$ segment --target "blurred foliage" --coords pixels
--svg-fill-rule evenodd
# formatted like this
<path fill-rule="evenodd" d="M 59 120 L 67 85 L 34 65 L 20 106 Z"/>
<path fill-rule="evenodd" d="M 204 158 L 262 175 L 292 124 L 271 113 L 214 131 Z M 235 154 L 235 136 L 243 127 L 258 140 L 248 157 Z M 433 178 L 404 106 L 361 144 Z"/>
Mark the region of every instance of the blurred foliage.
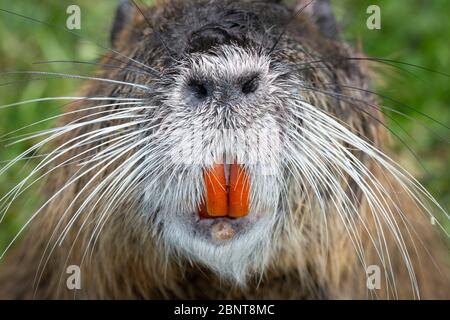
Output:
<path fill-rule="evenodd" d="M 423 113 L 450 128 L 450 78 L 437 73 L 399 64 L 399 69 L 376 63 L 371 63 L 377 70 L 379 79 L 375 84 L 378 93 L 391 99 L 382 99 L 382 104 L 403 114 L 387 111 L 387 121 L 393 133 L 393 144 L 399 160 L 436 198 L 448 212 L 450 201 L 450 140 L 449 129 L 420 114 Z M 421 66 L 434 71 L 450 74 L 450 18 L 450 1 L 446 0 L 429 1 L 425 0 L 357 0 L 333 1 L 338 19 L 341 24 L 345 39 L 359 48 L 369 57 L 390 59 Z M 381 10 L 381 30 L 369 30 L 366 25 L 368 15 L 366 12 L 368 5 L 377 4 Z M 450 230 L 450 222 L 443 218 L 447 230 Z"/>
<path fill-rule="evenodd" d="M 92 75 L 93 67 L 59 63 L 33 64 L 38 61 L 67 60 L 95 61 L 103 50 L 96 43 L 108 48 L 109 32 L 117 1 L 113 0 L 42 0 L 38 1 L 24 0 L 0 0 L 0 7 L 54 25 L 54 28 L 0 11 L 0 76 L 0 105 L 44 97 L 77 95 L 81 80 L 58 79 L 29 81 L 30 76 L 3 73 L 10 71 L 34 70 Z M 346 40 L 359 47 L 370 57 L 394 59 L 449 73 L 450 0 L 427 0 L 341 0 L 333 2 Z M 414 111 L 385 99 L 384 104 L 401 112 L 407 116 L 389 113 L 396 121 L 390 121 L 390 128 L 406 143 L 407 147 L 397 139 L 392 140 L 403 164 L 417 176 L 440 202 L 448 207 L 450 200 L 450 149 L 447 143 L 431 132 L 449 139 L 448 130 Z M 383 82 L 377 81 L 376 86 L 379 93 L 388 96 L 432 117 L 449 126 L 450 122 L 449 105 L 450 101 L 449 78 L 419 69 L 403 67 L 413 74 L 378 64 L 377 70 Z M 59 114 L 63 103 L 54 101 L 35 103 L 0 109 L 0 137 L 33 123 Z M 36 194 L 37 188 L 33 186 L 30 193 L 15 202 L 0 225 L 0 251 L 38 206 L 38 198 L 29 195 Z M 0 197 L 7 193 L 32 166 L 37 160 L 31 160 L 15 167 L 0 176 Z M 70 4 L 78 4 L 81 9 L 82 29 L 76 32 L 82 35 L 82 39 L 63 31 L 67 17 L 66 10 Z M 0 141 L 0 156 L 1 166 L 37 142 L 37 138 L 10 146 L 2 137 Z M 366 26 L 367 8 L 371 4 L 380 5 L 382 16 L 382 30 L 368 30 Z M 50 120 L 13 134 L 14 136 L 48 128 L 55 120 Z M 413 149 L 426 171 L 418 163 L 408 148 Z M 13 84 L 6 83 L 18 80 L 26 80 Z"/>

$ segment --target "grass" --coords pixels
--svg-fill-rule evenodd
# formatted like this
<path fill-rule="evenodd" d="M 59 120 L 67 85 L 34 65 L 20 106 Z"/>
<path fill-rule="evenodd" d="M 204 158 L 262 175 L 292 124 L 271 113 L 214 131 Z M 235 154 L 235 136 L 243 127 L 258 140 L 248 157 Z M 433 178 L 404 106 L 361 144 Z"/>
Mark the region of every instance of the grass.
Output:
<path fill-rule="evenodd" d="M 60 27 L 47 27 L 10 14 L 0 13 L 0 71 L 37 70 L 72 73 L 91 74 L 93 67 L 62 64 L 32 65 L 37 61 L 62 60 L 84 60 L 95 61 L 102 51 L 94 42 L 108 47 L 109 32 L 115 8 L 115 1 L 103 0 L 93 2 L 89 0 L 54 1 L 50 0 L 32 1 L 24 0 L 12 1 L 0 0 L 0 8 L 11 10 Z M 348 42 L 361 47 L 368 56 L 394 59 L 423 66 L 435 70 L 450 73 L 449 58 L 450 2 L 446 0 L 423 1 L 399 0 L 344 1 L 334 1 L 339 20 L 342 24 L 344 32 L 343 36 Z M 393 145 L 403 164 L 414 173 L 441 203 L 448 207 L 450 200 L 450 149 L 448 144 L 430 131 L 449 139 L 449 130 L 414 111 L 385 100 L 384 104 L 405 113 L 407 117 L 391 113 L 395 121 L 390 121 L 390 127 L 409 147 L 394 138 Z M 449 105 L 450 101 L 449 78 L 435 73 L 412 68 L 407 69 L 415 75 L 384 67 L 380 72 L 383 82 L 378 81 L 374 84 L 380 94 L 392 97 L 449 126 L 450 122 Z M 11 85 L 3 85 L 8 82 L 27 78 L 22 75 L 0 74 L 0 105 L 36 98 L 76 94 L 81 85 L 79 80 L 26 81 Z M 37 121 L 59 114 L 61 103 L 47 102 L 30 104 L 0 110 L 0 136 Z M 38 197 L 28 195 L 36 194 L 38 187 L 33 187 L 31 192 L 17 201 L 10 209 L 9 213 L 0 225 L 0 251 L 38 205 Z M 81 39 L 61 30 L 67 17 L 66 8 L 72 4 L 78 4 L 82 11 L 82 30 L 78 31 L 86 40 Z M 35 160 L 25 167 L 17 166 L 0 177 L 0 195 L 4 195 L 19 181 L 18 177 L 29 171 Z M 366 26 L 366 7 L 371 4 L 380 5 L 382 16 L 382 30 L 368 30 Z M 6 147 L 6 143 L 0 140 L 0 162 L 13 158 L 37 141 L 21 143 Z M 49 121 L 23 131 L 28 132 L 48 128 L 53 122 Z M 420 161 L 420 165 L 411 154 L 408 148 L 412 148 Z"/>

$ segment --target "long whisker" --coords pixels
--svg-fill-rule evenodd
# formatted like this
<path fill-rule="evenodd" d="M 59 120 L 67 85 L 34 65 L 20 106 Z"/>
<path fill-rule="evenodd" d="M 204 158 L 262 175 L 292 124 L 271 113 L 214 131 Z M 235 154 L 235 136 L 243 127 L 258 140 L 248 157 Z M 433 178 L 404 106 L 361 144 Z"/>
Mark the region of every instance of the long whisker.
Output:
<path fill-rule="evenodd" d="M 382 166 L 385 172 L 390 173 L 416 204 L 420 206 L 424 212 L 432 216 L 432 214 L 428 207 L 417 197 L 416 193 L 421 194 L 427 198 L 448 217 L 445 211 L 437 202 L 412 176 L 408 174 L 389 158 L 385 155 L 373 147 L 363 139 L 353 134 L 330 115 L 320 114 L 324 113 L 304 102 L 298 101 L 303 108 L 303 112 L 296 115 L 301 117 L 303 124 L 314 128 L 314 133 L 311 137 L 314 141 L 315 148 L 319 148 L 321 143 L 327 143 L 326 140 L 333 139 L 334 135 L 351 145 L 364 152 L 374 159 L 378 165 Z M 388 247 L 382 230 L 382 226 L 377 211 L 385 221 L 392 233 L 405 262 L 410 275 L 411 283 L 417 296 L 418 292 L 417 282 L 405 244 L 397 222 L 393 218 L 393 210 L 388 208 L 392 206 L 398 213 L 403 220 L 405 217 L 401 211 L 396 205 L 394 200 L 386 190 L 363 164 L 347 150 L 340 146 L 340 144 L 333 142 L 333 146 L 324 145 L 321 152 L 326 152 L 325 159 L 330 158 L 329 166 L 342 165 L 344 158 L 340 159 L 333 156 L 340 148 L 345 158 L 352 159 L 352 166 L 348 169 L 344 167 L 345 172 L 351 175 L 354 180 L 358 182 L 358 186 L 363 190 L 371 210 L 373 218 L 377 221 L 379 231 L 386 251 Z M 366 176 L 373 186 L 366 185 L 366 181 L 354 175 L 355 170 Z M 293 124 L 307 136 L 311 134 L 301 126 L 294 122 Z M 392 268 L 390 264 L 389 252 L 387 250 L 387 260 L 390 270 L 391 277 L 393 277 Z M 324 138 L 319 137 L 317 133 L 324 133 Z M 337 186 L 330 186 L 330 189 L 335 190 Z M 305 118 L 305 113 L 312 118 L 312 119 Z M 394 281 L 394 295 L 396 291 Z M 349 209 L 342 212 L 349 212 Z M 333 179 L 330 175 L 328 179 Z"/>
<path fill-rule="evenodd" d="M 80 101 L 84 100 L 91 101 L 112 101 L 110 100 L 119 101 L 144 101 L 144 99 L 136 98 L 131 98 L 109 97 L 91 97 L 85 96 L 75 97 L 65 96 L 67 97 L 61 96 L 63 97 L 53 97 L 39 98 L 21 101 L 21 102 L 12 103 L 10 104 L 0 105 L 0 109 L 3 109 L 7 108 L 21 105 L 25 104 L 29 104 L 39 102 L 51 101 L 60 100 L 69 100 Z"/>
<path fill-rule="evenodd" d="M 390 65 L 394 64 L 398 64 L 411 67 L 432 73 L 447 77 L 450 77 L 450 74 L 443 72 L 431 69 L 426 67 L 411 63 L 398 60 L 390 59 L 375 57 L 332 57 L 326 58 L 328 57 L 322 57 L 322 59 L 315 60 L 302 62 L 301 64 L 305 65 L 319 63 L 338 61 L 347 61 L 345 60 L 353 61 L 351 60 L 358 61 L 366 61 L 377 62 Z"/>
<path fill-rule="evenodd" d="M 372 94 L 373 95 L 375 95 L 392 102 L 398 105 L 409 109 L 419 114 L 440 125 L 445 128 L 450 130 L 450 127 L 436 119 L 435 119 L 419 110 L 399 101 L 385 95 L 369 90 L 352 86 L 344 85 L 340 85 L 340 87 L 345 88 L 352 90 L 359 91 Z M 411 120 L 413 120 L 417 121 L 422 124 L 419 120 L 391 108 L 387 108 L 383 106 L 385 108 L 390 111 L 394 112 L 403 116 Z M 332 84 L 323 84 L 327 86 Z M 449 141 L 443 138 L 441 138 L 444 140 Z M 426 128 L 430 130 L 432 129 Z"/>
<path fill-rule="evenodd" d="M 141 69 L 137 68 L 124 67 L 110 64 L 104 64 L 95 62 L 76 60 L 49 60 L 45 61 L 38 61 L 31 63 L 34 65 L 58 64 L 70 64 L 89 65 L 101 67 L 107 69 L 115 69 L 127 71 L 138 74 L 149 75 L 154 76 L 154 73 L 151 73 L 146 70 Z"/>
<path fill-rule="evenodd" d="M 92 110 L 99 109 L 103 109 L 114 106 L 135 105 L 140 105 L 142 102 L 125 102 L 123 103 L 115 103 L 103 105 L 100 105 L 92 107 L 86 107 L 76 110 L 68 112 L 65 112 L 61 114 L 43 119 L 10 132 L 0 137 L 0 142 L 5 142 L 18 137 L 7 138 L 11 135 L 29 128 L 43 123 L 67 116 Z M 81 120 L 89 117 L 93 117 L 103 113 L 112 112 L 109 110 L 103 111 L 91 114 L 88 115 L 77 120 Z M 134 108 L 120 108 L 120 110 L 131 110 Z M 29 134 L 18 136 L 20 137 L 29 135 Z M 68 124 L 73 124 L 73 122 Z"/>
<path fill-rule="evenodd" d="M 51 254 L 58 243 L 61 245 L 61 243 L 69 231 L 71 227 L 83 210 L 97 195 L 102 188 L 113 178 L 116 173 L 120 172 L 121 169 L 127 165 L 126 161 L 117 167 L 116 169 L 100 182 L 90 194 L 83 202 L 81 206 L 77 210 L 70 220 L 65 226 L 60 235 L 51 249 L 42 269 L 42 273 Z M 95 180 L 103 172 L 111 165 L 131 150 L 140 145 L 145 143 L 146 139 L 137 141 L 130 146 L 127 142 L 131 139 L 127 139 L 124 144 L 125 146 L 112 155 L 114 157 L 109 157 L 101 162 L 100 164 L 107 162 L 89 181 L 72 201 L 66 209 L 62 216 L 58 225 L 62 222 L 62 220 L 69 210 Z M 141 131 L 132 133 L 132 137 L 146 131 L 151 130 L 151 128 L 146 128 Z M 56 226 L 46 248 L 47 249 L 57 229 Z M 87 217 L 81 226 L 76 238 L 78 238 L 82 228 L 87 220 Z M 96 204 L 98 204 L 101 199 L 105 194 L 105 193 L 97 199 Z M 146 153 L 140 152 L 141 156 L 145 156 Z M 95 207 L 95 205 L 88 215 L 90 215 Z M 69 249 L 69 256 L 72 249 Z M 132 158 L 137 156 L 135 154 Z M 45 251 L 43 257 L 45 256 Z"/>
<path fill-rule="evenodd" d="M 35 71 L 8 71 L 0 73 L 5 75 L 10 74 L 22 74 L 45 75 L 49 75 L 57 77 L 73 79 L 81 79 L 95 81 L 105 82 L 109 83 L 129 86 L 147 91 L 149 91 L 152 89 L 149 87 L 144 85 L 128 82 L 110 79 L 95 77 L 85 76 L 73 74 L 59 73 L 55 72 Z"/>
<path fill-rule="evenodd" d="M 44 21 L 41 21 L 37 19 L 23 15 L 19 13 L 4 9 L 0 8 L 0 12 L 7 13 L 27 20 L 35 23 L 43 25 L 52 29 L 55 28 L 66 32 L 80 39 L 89 41 L 102 49 L 109 51 L 122 57 L 150 71 L 156 72 L 155 70 L 149 66 L 143 63 L 125 55 L 118 51 L 101 45 L 94 41 L 82 36 L 74 31 L 70 30 L 65 27 L 62 27 L 57 25 L 53 25 Z"/>
<path fill-rule="evenodd" d="M 394 131 L 385 124 L 383 122 L 381 119 L 379 119 L 362 108 L 356 104 L 350 103 L 349 105 L 356 108 L 360 111 L 368 116 L 382 126 L 387 130 L 401 142 L 408 150 L 413 156 L 419 164 L 424 170 L 428 172 L 427 168 L 424 165 L 414 150 Z M 364 100 L 344 95 L 337 93 L 326 91 L 310 87 L 303 87 L 304 89 L 314 91 L 320 93 L 350 102 L 358 101 L 370 107 L 375 108 L 379 110 L 378 106 L 371 104 Z M 391 119 L 395 123 L 396 123 L 403 132 L 412 138 L 408 132 L 393 118 L 389 115 L 385 113 L 382 113 L 387 117 Z"/>

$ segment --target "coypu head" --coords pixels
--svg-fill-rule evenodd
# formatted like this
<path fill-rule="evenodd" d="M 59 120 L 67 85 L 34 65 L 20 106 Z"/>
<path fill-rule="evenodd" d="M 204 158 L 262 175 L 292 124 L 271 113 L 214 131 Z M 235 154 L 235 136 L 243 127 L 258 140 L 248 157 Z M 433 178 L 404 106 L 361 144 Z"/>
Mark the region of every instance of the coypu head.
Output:
<path fill-rule="evenodd" d="M 316 214 L 324 215 L 335 198 L 341 201 L 349 194 L 356 198 L 357 190 L 349 191 L 349 171 L 357 172 L 350 161 L 364 162 L 364 156 L 346 150 L 349 143 L 358 144 L 370 152 L 377 124 L 372 118 L 378 111 L 368 107 L 362 112 L 339 99 L 343 85 L 367 86 L 359 65 L 346 60 L 351 51 L 337 40 L 336 26 L 327 0 L 310 4 L 299 2 L 295 8 L 289 8 L 278 1 L 221 1 L 170 1 L 161 7 L 136 9 L 127 1 L 119 8 L 112 35 L 114 49 L 130 59 L 128 64 L 143 70 L 139 73 L 126 69 L 114 74 L 114 79 L 138 84 L 146 88 L 115 87 L 114 93 L 122 98 L 139 96 L 144 107 L 136 111 L 145 121 L 134 127 L 139 130 L 138 141 L 127 164 L 129 172 L 124 184 L 128 182 L 134 190 L 131 194 L 139 205 L 137 212 L 150 226 L 166 249 L 187 259 L 207 266 L 225 277 L 242 282 L 251 271 L 262 271 L 291 228 L 295 228 L 301 218 L 299 206 L 322 207 Z M 355 99 L 363 99 L 361 94 L 353 94 Z M 114 63 L 114 59 L 106 57 L 107 63 Z M 338 206 L 337 211 L 345 210 Z"/>
<path fill-rule="evenodd" d="M 365 235 L 377 254 L 384 244 L 386 231 L 380 229 L 378 223 L 384 222 L 413 279 L 413 271 L 394 217 L 401 217 L 403 212 L 381 178 L 387 178 L 407 195 L 416 208 L 428 213 L 429 209 L 419 199 L 422 195 L 434 201 L 424 189 L 383 152 L 384 127 L 382 114 L 373 98 L 363 59 L 340 40 L 328 0 L 298 1 L 292 8 L 278 1 L 175 0 L 164 1 L 152 7 L 139 7 L 126 0 L 119 8 L 111 36 L 113 47 L 101 60 L 97 76 L 88 83 L 85 98 L 96 102 L 81 101 L 65 118 L 63 126 L 51 130 L 47 141 L 59 139 L 60 145 L 38 169 L 58 161 L 50 171 L 63 171 L 47 186 L 53 202 L 47 211 L 50 217 L 42 224 L 51 230 L 51 239 L 61 244 L 67 237 L 68 252 L 83 261 L 90 246 L 98 255 L 98 264 L 109 265 L 103 259 L 109 259 L 118 273 L 125 261 L 137 251 L 149 273 L 162 261 L 170 261 L 172 266 L 189 262 L 208 269 L 233 283 L 244 284 L 268 271 L 276 272 L 289 267 L 296 270 L 308 259 L 324 259 L 316 264 L 325 267 L 330 243 L 351 242 L 363 264 L 365 255 L 361 233 L 375 220 L 374 234 Z M 76 240 L 88 245 L 77 251 Z M 49 257 L 54 249 L 45 250 Z"/>

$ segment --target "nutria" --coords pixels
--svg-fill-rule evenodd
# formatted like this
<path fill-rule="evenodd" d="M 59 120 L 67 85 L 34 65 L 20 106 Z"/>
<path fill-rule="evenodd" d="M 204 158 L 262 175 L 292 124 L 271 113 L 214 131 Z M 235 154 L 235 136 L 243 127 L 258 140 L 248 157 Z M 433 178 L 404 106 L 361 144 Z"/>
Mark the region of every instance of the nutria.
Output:
<path fill-rule="evenodd" d="M 258 298 L 293 299 L 449 298 L 448 255 L 437 224 L 432 223 L 433 212 L 444 211 L 427 191 L 389 156 L 387 142 L 389 135 L 377 99 L 371 92 L 371 71 L 362 55 L 342 41 L 328 1 L 299 1 L 292 7 L 279 1 L 168 0 L 143 8 L 126 1 L 120 5 L 112 32 L 112 49 L 100 60 L 98 74 L 87 82 L 82 97 L 67 105 L 62 123 L 48 134 L 52 149 L 25 184 L 44 174 L 43 206 L 33 215 L 22 239 L 6 253 L 0 266 L 0 297 L 18 299 L 116 299 L 205 298 L 211 299 Z M 80 288 L 66 286 L 71 265 L 80 267 Z"/>

